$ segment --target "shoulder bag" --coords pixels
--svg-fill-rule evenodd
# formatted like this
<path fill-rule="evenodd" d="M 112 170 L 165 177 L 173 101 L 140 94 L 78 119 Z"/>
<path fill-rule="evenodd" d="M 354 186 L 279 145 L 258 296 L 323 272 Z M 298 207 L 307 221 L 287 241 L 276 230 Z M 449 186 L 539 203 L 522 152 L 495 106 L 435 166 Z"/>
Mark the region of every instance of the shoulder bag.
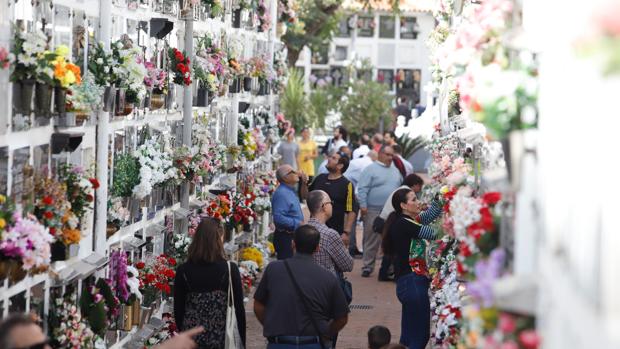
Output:
<path fill-rule="evenodd" d="M 226 326 L 225 333 L 225 349 L 243 349 L 243 345 L 237 324 L 236 311 L 235 313 L 234 293 L 232 283 L 231 270 L 230 261 L 227 262 L 228 269 L 229 281 L 227 301 Z"/>
<path fill-rule="evenodd" d="M 283 260 L 287 271 L 302 302 L 305 310 L 318 337 L 320 345 L 322 349 L 327 349 L 323 341 L 322 336 L 317 323 L 312 313 L 307 300 L 301 289 L 298 284 L 292 272 L 288 263 L 288 260 Z"/>

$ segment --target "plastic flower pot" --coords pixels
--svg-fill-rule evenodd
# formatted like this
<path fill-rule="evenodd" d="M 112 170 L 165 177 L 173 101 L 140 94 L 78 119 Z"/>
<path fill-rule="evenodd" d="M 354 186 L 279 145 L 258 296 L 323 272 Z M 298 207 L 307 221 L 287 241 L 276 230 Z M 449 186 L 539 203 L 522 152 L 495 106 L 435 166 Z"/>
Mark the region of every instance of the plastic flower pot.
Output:
<path fill-rule="evenodd" d="M 242 10 L 241 9 L 237 9 L 233 11 L 232 16 L 232 24 L 233 28 L 240 28 L 241 26 L 241 14 Z"/>
<path fill-rule="evenodd" d="M 31 79 L 32 80 L 24 80 L 17 82 L 13 83 L 13 105 L 14 109 L 17 114 L 28 115 L 32 112 L 32 102 L 35 83 L 35 80 Z"/>
<path fill-rule="evenodd" d="M 258 95 L 262 96 L 270 94 L 269 93 L 269 82 L 265 80 L 260 80 L 260 87 L 258 93 Z"/>
<path fill-rule="evenodd" d="M 197 91 L 197 96 L 195 106 L 200 107 L 207 107 L 209 104 L 208 94 L 209 95 L 207 88 L 198 88 Z"/>
<path fill-rule="evenodd" d="M 61 241 L 57 241 L 51 244 L 51 260 L 52 262 L 59 261 L 64 261 L 68 259 L 68 249 L 66 245 L 62 242 Z"/>
<path fill-rule="evenodd" d="M 250 77 L 244 77 L 243 82 L 243 88 L 245 92 L 250 92 L 252 88 L 252 78 Z"/>
<path fill-rule="evenodd" d="M 55 110 L 58 115 L 62 117 L 66 116 L 66 99 L 67 89 L 65 88 L 60 87 L 56 86 L 54 89 L 54 98 Z"/>
<path fill-rule="evenodd" d="M 38 116 L 42 116 L 47 117 L 51 116 L 52 93 L 53 89 L 51 85 L 46 84 L 42 83 L 36 83 L 35 88 L 35 114 Z"/>
<path fill-rule="evenodd" d="M 161 93 L 152 93 L 149 99 L 150 101 L 150 107 L 148 107 L 152 110 L 157 110 L 163 107 L 165 103 L 165 95 Z"/>
<path fill-rule="evenodd" d="M 165 95 L 165 105 L 166 109 L 171 109 L 173 108 L 176 96 L 176 92 L 177 88 L 175 84 L 170 84 L 169 89 L 167 95 Z"/>
<path fill-rule="evenodd" d="M 122 88 L 120 88 L 116 90 L 115 101 L 115 110 L 114 115 L 123 115 L 123 114 L 125 107 L 125 94 L 126 90 Z"/>
<path fill-rule="evenodd" d="M 260 85 L 259 78 L 255 77 L 254 77 L 252 78 L 251 79 L 251 92 L 255 95 L 257 95 L 260 89 Z"/>

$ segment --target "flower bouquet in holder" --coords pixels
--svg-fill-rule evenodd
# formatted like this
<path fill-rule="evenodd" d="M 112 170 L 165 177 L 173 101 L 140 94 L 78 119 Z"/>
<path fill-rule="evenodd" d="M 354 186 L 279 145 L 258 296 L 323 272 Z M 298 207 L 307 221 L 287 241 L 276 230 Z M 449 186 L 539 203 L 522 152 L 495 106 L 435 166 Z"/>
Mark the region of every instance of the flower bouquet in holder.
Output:
<path fill-rule="evenodd" d="M 55 110 L 59 117 L 66 117 L 67 91 L 72 85 L 81 85 L 81 72 L 80 67 L 70 62 L 69 61 L 69 47 L 61 45 L 56 48 L 55 53 L 56 56 L 52 63 L 54 68 L 54 98 Z"/>
<path fill-rule="evenodd" d="M 160 301 L 162 295 L 169 296 L 172 291 L 171 286 L 175 276 L 175 269 L 177 263 L 175 259 L 164 254 L 157 256 L 151 256 L 144 262 L 139 262 L 134 266 L 139 270 L 140 290 L 143 296 L 142 303 L 145 306 L 152 306 Z"/>
<path fill-rule="evenodd" d="M 64 126 L 80 126 L 89 118 L 92 111 L 100 110 L 103 105 L 101 97 L 104 93 L 106 89 L 96 84 L 93 77 L 90 73 L 84 77 L 81 84 L 75 84 L 70 86 L 66 92 L 66 117 L 64 120 Z M 61 122 L 63 118 L 60 118 Z"/>
<path fill-rule="evenodd" d="M 90 327 L 87 321 L 83 317 L 77 305 L 76 295 L 73 293 L 64 297 L 55 298 L 54 302 L 53 311 L 50 311 L 50 328 L 52 344 L 54 348 L 71 349 L 75 348 L 88 349 L 99 348 L 102 343 L 102 339 L 97 337 Z"/>
<path fill-rule="evenodd" d="M 39 223 L 35 216 L 31 215 L 22 216 L 22 212 L 18 211 L 13 211 L 11 218 L 7 217 L 10 209 L 10 205 L 3 205 L 2 214 L 3 217 L 0 223 L 4 222 L 5 226 L 0 232 L 0 260 L 4 261 L 10 267 L 8 275 L 14 283 L 24 278 L 28 273 L 33 274 L 39 273 L 47 270 L 50 263 L 50 245 L 54 239 L 45 226 Z"/>
<path fill-rule="evenodd" d="M 0 194 L 0 244 L 2 243 L 4 234 L 9 227 L 13 225 L 13 216 L 15 208 L 13 203 L 7 200 L 5 196 Z M 0 252 L 0 283 L 3 283 L 3 280 L 10 275 L 12 270 L 15 266 L 19 267 L 17 263 L 14 259 L 7 256 Z"/>
<path fill-rule="evenodd" d="M 221 0 L 201 0 L 202 3 L 208 13 L 210 18 L 214 18 L 219 16 L 224 12 L 224 8 L 222 4 Z"/>
<path fill-rule="evenodd" d="M 145 65 L 146 71 L 146 75 L 144 78 L 144 84 L 150 92 L 149 100 L 150 102 L 149 109 L 154 110 L 160 109 L 165 104 L 164 97 L 167 92 L 167 73 L 165 70 L 157 68 L 155 64 L 146 60 Z"/>
<path fill-rule="evenodd" d="M 184 53 L 175 48 L 168 48 L 169 67 L 170 71 L 173 75 L 173 82 L 178 85 L 184 86 L 188 86 L 192 84 L 190 68 L 191 67 L 189 58 L 185 57 Z"/>
<path fill-rule="evenodd" d="M 117 73 L 120 63 L 111 53 L 105 51 L 102 41 L 93 46 L 89 52 L 88 70 L 93 76 L 95 84 L 105 89 L 103 96 L 103 111 L 111 111 L 114 105 L 114 100 L 116 95 L 114 86 L 118 79 Z"/>
<path fill-rule="evenodd" d="M 87 321 L 90 327 L 95 334 L 101 337 L 105 336 L 107 330 L 119 314 L 120 308 L 120 304 L 119 300 L 114 294 L 107 280 L 99 278 L 95 284 L 89 286 L 83 285 L 82 292 L 79 302 L 82 315 Z"/>
<path fill-rule="evenodd" d="M 16 113 L 28 116 L 32 111 L 33 93 L 36 82 L 37 86 L 37 107 L 44 107 L 47 101 L 47 112 L 51 107 L 51 85 L 54 73 L 52 62 L 56 55 L 46 50 L 47 46 L 48 38 L 41 30 L 36 30 L 32 32 L 26 32 L 18 31 L 15 35 L 12 51 L 15 61 L 12 73 L 10 78 L 13 83 L 13 106 Z M 42 115 L 45 110 L 37 110 L 38 114 Z"/>

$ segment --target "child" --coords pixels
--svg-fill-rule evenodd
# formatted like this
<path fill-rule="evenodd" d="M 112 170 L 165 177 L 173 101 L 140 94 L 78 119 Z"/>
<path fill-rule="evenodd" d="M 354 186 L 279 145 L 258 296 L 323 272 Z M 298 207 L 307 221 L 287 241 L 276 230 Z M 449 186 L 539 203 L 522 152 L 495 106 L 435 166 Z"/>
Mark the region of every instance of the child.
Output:
<path fill-rule="evenodd" d="M 384 346 L 390 343 L 391 339 L 391 334 L 388 328 L 378 325 L 370 328 L 368 332 L 368 345 L 369 349 L 379 349 Z"/>

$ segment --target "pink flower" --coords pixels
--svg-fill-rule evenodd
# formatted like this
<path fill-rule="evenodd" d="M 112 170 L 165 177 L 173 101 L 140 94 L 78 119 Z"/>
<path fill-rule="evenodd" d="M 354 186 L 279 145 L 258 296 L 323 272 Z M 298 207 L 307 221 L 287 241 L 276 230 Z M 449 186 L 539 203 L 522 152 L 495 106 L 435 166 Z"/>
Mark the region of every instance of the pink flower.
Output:
<path fill-rule="evenodd" d="M 519 334 L 519 342 L 527 349 L 535 349 L 539 347 L 541 341 L 540 337 L 535 330 L 525 330 Z"/>
<path fill-rule="evenodd" d="M 501 314 L 499 318 L 499 322 L 498 326 L 501 331 L 505 334 L 508 334 L 514 332 L 516 328 L 516 324 L 513 317 L 511 315 L 505 314 Z"/>
<path fill-rule="evenodd" d="M 501 345 L 500 349 L 519 349 L 519 347 L 517 343 L 511 340 L 506 342 Z"/>

